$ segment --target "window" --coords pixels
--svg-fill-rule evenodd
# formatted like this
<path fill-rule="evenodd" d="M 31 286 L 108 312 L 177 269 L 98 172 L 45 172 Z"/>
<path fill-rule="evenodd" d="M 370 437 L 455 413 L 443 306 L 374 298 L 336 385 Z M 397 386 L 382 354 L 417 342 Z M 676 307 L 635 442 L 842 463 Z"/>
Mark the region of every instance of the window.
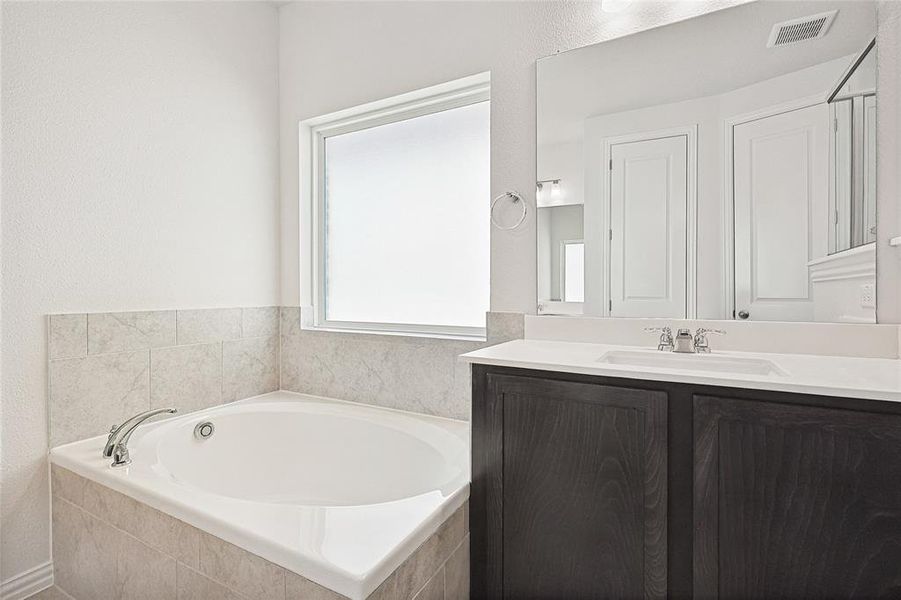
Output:
<path fill-rule="evenodd" d="M 313 159 L 310 164 L 313 180 L 315 243 L 313 307 L 316 327 L 455 336 L 484 336 L 485 314 L 489 304 L 490 111 L 487 76 L 480 81 L 464 80 L 460 85 L 450 84 L 398 100 L 383 102 L 377 111 L 368 107 L 343 113 L 340 119 L 321 122 L 312 127 Z"/>

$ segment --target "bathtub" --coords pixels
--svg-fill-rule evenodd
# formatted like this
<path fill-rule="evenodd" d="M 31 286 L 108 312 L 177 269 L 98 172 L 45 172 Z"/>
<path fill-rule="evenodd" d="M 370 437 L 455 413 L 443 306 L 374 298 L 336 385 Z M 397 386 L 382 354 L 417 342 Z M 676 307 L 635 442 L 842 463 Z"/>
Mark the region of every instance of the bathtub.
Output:
<path fill-rule="evenodd" d="M 280 391 L 142 426 L 129 442 L 132 464 L 121 468 L 110 468 L 110 459 L 100 457 L 106 435 L 57 447 L 50 452 L 52 463 L 124 494 L 355 600 L 365 598 L 454 512 L 467 500 L 469 492 L 469 423 Z M 194 427 L 205 420 L 215 424 L 214 435 L 204 440 L 194 439 Z"/>

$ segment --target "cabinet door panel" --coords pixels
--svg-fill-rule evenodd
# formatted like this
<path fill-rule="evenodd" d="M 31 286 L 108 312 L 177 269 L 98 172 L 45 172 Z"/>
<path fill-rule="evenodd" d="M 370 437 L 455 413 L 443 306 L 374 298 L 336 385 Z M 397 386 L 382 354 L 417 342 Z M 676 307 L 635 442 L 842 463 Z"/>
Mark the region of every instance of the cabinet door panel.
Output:
<path fill-rule="evenodd" d="M 503 439 L 503 589 L 505 598 L 662 598 L 666 591 L 666 393 L 577 383 L 502 376 L 489 378 L 495 397 L 502 401 Z"/>
<path fill-rule="evenodd" d="M 696 598 L 901 598 L 901 416 L 695 395 L 695 493 L 694 586 Z"/>

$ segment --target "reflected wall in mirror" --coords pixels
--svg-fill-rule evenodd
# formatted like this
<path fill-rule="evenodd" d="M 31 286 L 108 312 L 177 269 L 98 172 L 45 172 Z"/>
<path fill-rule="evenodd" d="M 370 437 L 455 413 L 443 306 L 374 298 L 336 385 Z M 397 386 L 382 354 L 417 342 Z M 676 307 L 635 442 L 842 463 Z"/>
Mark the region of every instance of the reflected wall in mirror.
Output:
<path fill-rule="evenodd" d="M 784 1 L 763 0 L 539 60 L 537 170 L 539 314 L 582 314 L 602 316 L 844 322 L 875 322 L 875 212 L 876 11 L 874 2 Z"/>

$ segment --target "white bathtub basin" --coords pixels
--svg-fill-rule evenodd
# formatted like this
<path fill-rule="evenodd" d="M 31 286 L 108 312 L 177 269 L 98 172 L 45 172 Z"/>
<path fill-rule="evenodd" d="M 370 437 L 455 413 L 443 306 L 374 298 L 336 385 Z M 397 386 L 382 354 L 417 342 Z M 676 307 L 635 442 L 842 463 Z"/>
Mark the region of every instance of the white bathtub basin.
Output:
<path fill-rule="evenodd" d="M 129 443 L 133 464 L 114 470 L 100 454 L 106 435 L 52 449 L 52 462 L 132 497 L 351 598 L 365 598 L 469 497 L 469 423 L 284 392 L 273 393 L 148 425 L 138 429 Z M 192 434 L 196 424 L 209 420 L 216 426 L 211 438 L 197 441 Z"/>
<path fill-rule="evenodd" d="M 610 351 L 599 357 L 598 362 L 614 365 L 713 372 L 747 374 L 770 376 L 784 376 L 785 372 L 770 360 L 750 357 L 730 356 L 719 354 L 688 354 L 654 351 Z"/>
<path fill-rule="evenodd" d="M 392 411 L 377 410 L 356 414 L 345 404 L 321 404 L 295 403 L 287 408 L 280 402 L 250 404 L 209 416 L 216 433 L 200 443 L 193 436 L 194 418 L 151 431 L 139 441 L 139 446 L 156 455 L 155 467 L 159 473 L 185 486 L 202 492 L 255 502 L 331 507 L 368 505 L 401 500 L 436 491 L 450 492 L 464 473 L 459 461 L 461 450 L 459 436 L 433 424 Z"/>

